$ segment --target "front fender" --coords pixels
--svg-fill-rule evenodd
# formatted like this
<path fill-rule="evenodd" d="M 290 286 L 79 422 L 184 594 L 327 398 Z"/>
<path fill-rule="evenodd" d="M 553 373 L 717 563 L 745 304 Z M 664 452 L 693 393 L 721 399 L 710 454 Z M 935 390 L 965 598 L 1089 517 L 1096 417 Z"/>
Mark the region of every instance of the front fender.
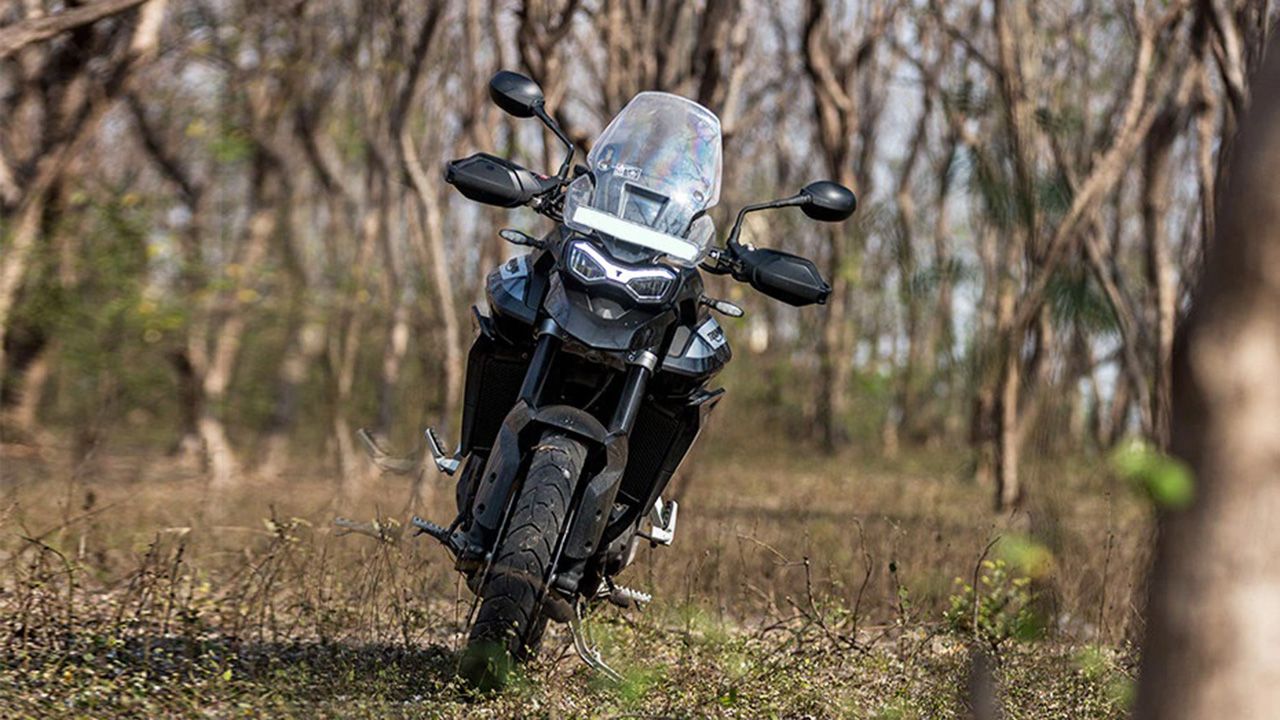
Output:
<path fill-rule="evenodd" d="M 578 483 L 586 482 L 564 552 L 565 557 L 581 560 L 591 556 L 597 549 L 620 485 L 627 459 L 627 437 L 620 435 L 611 435 L 598 420 L 583 410 L 562 404 L 534 409 L 522 400 L 513 407 L 504 420 L 481 476 L 472 509 L 473 524 L 482 529 L 488 540 L 497 531 L 513 493 L 518 486 L 530 452 L 547 429 L 557 429 L 586 443 L 588 447 L 588 462 Z"/>

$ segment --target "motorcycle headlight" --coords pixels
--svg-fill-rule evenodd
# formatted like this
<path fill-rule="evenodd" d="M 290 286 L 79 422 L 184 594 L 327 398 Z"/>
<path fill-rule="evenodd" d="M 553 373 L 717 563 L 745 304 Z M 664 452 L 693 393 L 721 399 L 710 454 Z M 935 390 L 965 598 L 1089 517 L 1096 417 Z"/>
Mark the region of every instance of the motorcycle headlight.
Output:
<path fill-rule="evenodd" d="M 623 286 L 632 297 L 643 302 L 659 301 L 666 295 L 676 280 L 676 275 L 671 269 L 660 267 L 634 268 L 618 264 L 586 242 L 576 242 L 570 246 L 566 263 L 570 272 L 585 283 L 609 282 Z"/>
<path fill-rule="evenodd" d="M 633 295 L 639 299 L 658 300 L 665 296 L 673 281 L 670 277 L 651 276 L 653 277 L 635 278 L 625 283 Z"/>
<path fill-rule="evenodd" d="M 568 260 L 568 267 L 572 273 L 585 282 L 596 282 L 606 278 L 606 270 L 599 256 L 593 257 L 594 253 L 589 252 L 586 245 L 576 244 L 571 247 Z"/>

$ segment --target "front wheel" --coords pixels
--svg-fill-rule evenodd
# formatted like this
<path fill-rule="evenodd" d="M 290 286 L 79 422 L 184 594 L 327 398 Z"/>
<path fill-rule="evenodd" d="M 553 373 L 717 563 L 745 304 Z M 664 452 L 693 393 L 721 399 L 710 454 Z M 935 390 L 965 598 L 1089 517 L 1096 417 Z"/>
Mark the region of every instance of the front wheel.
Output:
<path fill-rule="evenodd" d="M 568 505 L 585 460 L 586 450 L 581 443 L 556 431 L 548 431 L 536 447 L 509 523 L 509 529 L 496 551 L 488 581 L 481 589 L 481 603 L 459 669 L 460 675 L 474 687 L 483 691 L 501 688 L 514 664 L 528 659 L 539 646 L 547 621 L 540 608 L 535 607 L 541 586 L 549 571 L 558 533 L 568 512 Z"/>

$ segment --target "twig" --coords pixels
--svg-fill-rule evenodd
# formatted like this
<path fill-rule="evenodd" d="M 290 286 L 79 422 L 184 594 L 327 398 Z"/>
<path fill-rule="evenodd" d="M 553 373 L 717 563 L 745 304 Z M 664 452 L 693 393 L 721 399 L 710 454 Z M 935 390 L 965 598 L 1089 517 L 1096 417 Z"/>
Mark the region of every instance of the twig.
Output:
<path fill-rule="evenodd" d="M 992 547 L 1000 540 L 1002 536 L 998 535 L 987 543 L 975 564 L 972 577 L 973 601 L 972 626 L 973 638 L 976 643 L 979 639 L 979 613 L 980 603 L 978 581 L 982 564 Z"/>

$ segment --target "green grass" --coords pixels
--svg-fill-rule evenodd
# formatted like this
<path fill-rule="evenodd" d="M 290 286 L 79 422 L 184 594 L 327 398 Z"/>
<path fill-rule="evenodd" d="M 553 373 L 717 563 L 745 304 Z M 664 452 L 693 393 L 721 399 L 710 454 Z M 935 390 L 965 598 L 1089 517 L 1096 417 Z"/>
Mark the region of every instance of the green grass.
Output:
<path fill-rule="evenodd" d="M 445 639 L 410 646 L 393 643 L 361 645 L 348 642 L 260 642 L 202 633 L 199 637 L 166 636 L 121 627 L 116 634 L 74 634 L 53 646 L 5 652 L 0 672 L 0 705 L 9 717 L 439 717 L 793 717 L 942 718 L 963 716 L 968 657 L 964 643 L 912 629 L 857 649 L 834 643 L 815 628 L 797 622 L 762 636 L 739 627 L 667 625 L 663 618 L 679 619 L 684 610 L 657 608 L 627 621 L 611 613 L 601 622 L 605 657 L 625 676 L 621 685 L 608 682 L 562 651 L 563 633 L 549 639 L 549 652 L 523 671 L 503 694 L 475 698 L 453 682 L 454 655 Z M 1130 671 L 1107 651 L 1042 643 L 1015 647 L 1002 654 L 995 674 L 1007 718 L 1123 717 Z"/>
<path fill-rule="evenodd" d="M 94 467 L 69 467 L 51 450 L 36 458 L 8 460 L 0 504 L 0 710 L 1 718 L 232 717 L 701 717 L 964 718 L 972 638 L 964 623 L 944 619 L 993 536 L 1011 538 L 989 550 L 1015 573 L 1030 572 L 1004 546 L 1035 549 L 1036 571 L 1016 601 L 1033 606 L 1046 630 L 1031 641 L 1012 636 L 995 649 L 995 692 L 1008 718 L 1124 717 L 1135 659 L 1125 647 L 1145 556 L 1147 512 L 1135 496 L 1106 492 L 1107 482 L 1088 462 L 1056 475 L 1040 470 L 1034 505 L 1018 517 L 991 517 L 985 489 L 946 473 L 947 458 L 914 457 L 901 464 L 778 454 L 762 447 L 745 456 L 721 444 L 687 462 L 673 488 L 682 500 L 681 525 L 674 548 L 643 551 L 621 580 L 656 594 L 657 601 L 642 613 L 603 607 L 591 621 L 607 661 L 625 676 L 618 686 L 601 679 L 576 658 L 564 628 L 553 625 L 541 656 L 498 695 L 474 698 L 452 680 L 469 601 L 442 549 L 422 539 L 340 535 L 331 524 L 336 515 L 404 521 L 406 484 L 381 480 L 354 496 L 340 496 L 325 473 L 298 469 L 277 479 L 250 478 L 227 496 L 210 496 L 195 471 L 156 456 L 99 456 Z M 443 518 L 451 504 L 451 488 L 432 482 L 420 511 Z"/>

